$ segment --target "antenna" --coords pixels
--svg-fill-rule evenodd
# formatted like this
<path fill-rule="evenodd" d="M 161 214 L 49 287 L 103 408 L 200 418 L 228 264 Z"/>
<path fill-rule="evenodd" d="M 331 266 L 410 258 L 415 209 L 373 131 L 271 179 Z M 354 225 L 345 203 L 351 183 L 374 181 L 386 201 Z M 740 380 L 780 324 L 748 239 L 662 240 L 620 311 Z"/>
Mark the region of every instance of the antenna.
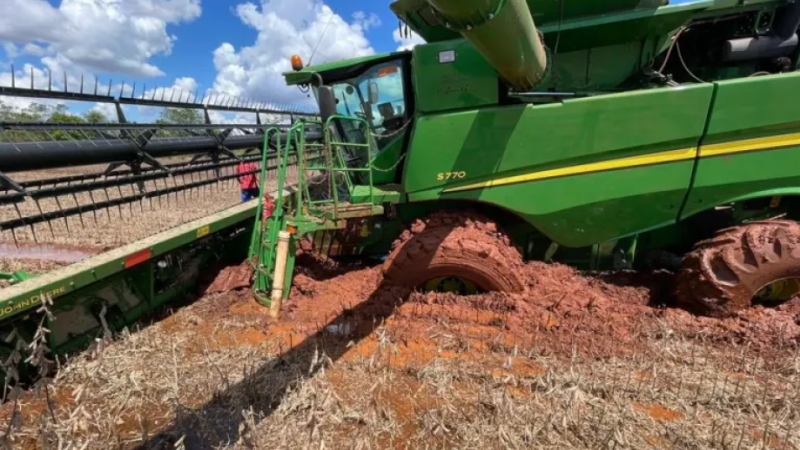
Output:
<path fill-rule="evenodd" d="M 322 41 L 332 21 L 336 16 L 336 15 L 331 9 L 331 16 L 328 21 L 322 34 L 310 56 L 307 65 L 310 66 L 316 53 L 318 48 Z"/>

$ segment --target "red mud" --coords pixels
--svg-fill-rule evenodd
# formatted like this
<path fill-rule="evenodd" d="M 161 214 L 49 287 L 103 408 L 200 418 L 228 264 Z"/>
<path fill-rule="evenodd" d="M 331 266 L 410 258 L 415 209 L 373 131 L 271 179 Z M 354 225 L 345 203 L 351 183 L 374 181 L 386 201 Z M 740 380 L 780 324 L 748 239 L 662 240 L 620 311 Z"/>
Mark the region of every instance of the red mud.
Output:
<path fill-rule="evenodd" d="M 230 266 L 223 268 L 217 276 L 205 291 L 205 294 L 217 293 L 231 291 L 250 287 L 252 283 L 251 280 L 255 269 L 246 261 L 238 266 Z"/>
<path fill-rule="evenodd" d="M 299 334 L 310 334 L 326 327 L 330 333 L 349 335 L 382 320 L 403 326 L 392 327 L 410 342 L 419 342 L 430 322 L 445 323 L 468 341 L 466 345 L 536 346 L 556 354 L 568 354 L 575 350 L 588 355 L 602 357 L 636 352 L 646 337 L 675 332 L 721 344 L 749 344 L 756 349 L 786 348 L 800 341 L 800 300 L 794 300 L 775 309 L 756 307 L 724 320 L 698 316 L 667 306 L 672 298 L 673 276 L 665 272 L 647 275 L 631 273 L 586 275 L 566 266 L 531 262 L 522 269 L 528 285 L 523 294 L 490 293 L 472 296 L 430 293 L 410 293 L 404 289 L 381 284 L 382 278 L 380 268 L 357 269 L 342 273 L 342 268 L 335 268 L 327 277 L 324 269 L 309 269 L 296 276 L 290 300 L 286 302 L 281 324 Z"/>

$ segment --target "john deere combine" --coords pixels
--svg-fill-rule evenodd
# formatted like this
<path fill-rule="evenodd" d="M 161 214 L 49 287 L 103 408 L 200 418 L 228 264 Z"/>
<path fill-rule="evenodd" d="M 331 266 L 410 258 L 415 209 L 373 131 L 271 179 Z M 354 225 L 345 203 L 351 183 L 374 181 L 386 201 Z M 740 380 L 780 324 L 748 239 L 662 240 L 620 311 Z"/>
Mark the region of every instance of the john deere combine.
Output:
<path fill-rule="evenodd" d="M 779 302 L 797 293 L 800 270 L 800 228 L 794 222 L 800 190 L 800 118 L 797 28 L 800 23 L 800 3 L 773 1 L 709 1 L 678 5 L 657 1 L 397 0 L 391 7 L 403 23 L 430 43 L 408 51 L 306 68 L 297 59 L 286 83 L 315 90 L 325 129 L 324 164 L 304 168 L 322 173 L 326 191 L 309 193 L 310 177 L 300 177 L 293 210 L 282 211 L 266 242 L 271 245 L 278 230 L 292 229 L 293 240 L 312 234 L 315 251 L 330 254 L 390 254 L 384 268 L 387 281 L 424 289 L 521 291 L 524 285 L 514 268 L 522 258 L 564 262 L 588 269 L 659 268 L 682 270 L 678 288 L 680 299 L 710 314 L 727 314 L 755 302 Z M 270 250 L 257 291 L 266 289 L 274 267 Z M 302 124 L 289 135 L 305 154 Z M 503 229 L 518 253 L 494 229 Z M 418 219 L 423 222 L 400 234 Z"/>
<path fill-rule="evenodd" d="M 281 129 L 257 125 L 261 132 L 237 137 L 212 133 L 183 147 L 187 152 L 227 156 L 228 138 L 246 149 L 262 141 L 262 196 L 253 202 L 46 275 L 18 282 L 0 293 L 0 317 L 4 336 L 26 337 L 41 302 L 53 300 L 52 349 L 62 353 L 97 334 L 104 323 L 119 327 L 192 286 L 206 258 L 226 253 L 233 259 L 249 250 L 248 260 L 255 270 L 254 291 L 257 299 L 278 313 L 281 299 L 288 296 L 297 249 L 332 256 L 385 256 L 385 282 L 416 288 L 470 293 L 480 291 L 524 291 L 525 282 L 517 269 L 525 260 L 556 261 L 587 269 L 670 269 L 680 272 L 676 293 L 683 303 L 712 315 L 730 314 L 753 303 L 776 304 L 800 292 L 800 205 L 800 116 L 797 30 L 800 25 L 800 3 L 777 0 L 721 0 L 672 5 L 660 0 L 399 0 L 391 5 L 407 34 L 412 30 L 429 42 L 412 50 L 308 67 L 295 57 L 286 84 L 313 91 L 319 103 L 319 117 L 294 117 Z M 29 169 L 27 148 L 0 148 L 3 173 Z M 150 161 L 150 133 L 132 143 L 130 161 Z M 6 176 L 10 195 L 33 196 L 30 188 Z M 102 162 L 119 159 L 109 146 Z"/>

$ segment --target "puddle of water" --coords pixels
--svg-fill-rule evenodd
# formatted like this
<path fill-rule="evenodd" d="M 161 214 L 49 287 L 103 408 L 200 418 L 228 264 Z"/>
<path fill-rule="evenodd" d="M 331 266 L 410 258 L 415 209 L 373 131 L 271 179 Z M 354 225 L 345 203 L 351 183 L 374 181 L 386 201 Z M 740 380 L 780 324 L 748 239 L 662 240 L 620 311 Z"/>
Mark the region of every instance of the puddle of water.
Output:
<path fill-rule="evenodd" d="M 93 256 L 94 255 L 90 253 L 44 245 L 42 246 L 23 246 L 17 247 L 13 245 L 5 244 L 0 244 L 0 258 L 18 259 L 25 260 L 44 260 L 53 261 L 61 263 L 74 263 Z"/>

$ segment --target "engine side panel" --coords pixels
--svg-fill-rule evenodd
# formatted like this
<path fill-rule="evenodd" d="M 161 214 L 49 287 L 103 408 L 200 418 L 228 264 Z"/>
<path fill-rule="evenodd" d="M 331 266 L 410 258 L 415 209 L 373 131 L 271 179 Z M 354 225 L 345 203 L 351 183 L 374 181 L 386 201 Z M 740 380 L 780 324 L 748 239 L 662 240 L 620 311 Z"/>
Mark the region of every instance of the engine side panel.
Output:
<path fill-rule="evenodd" d="M 417 122 L 408 155 L 404 186 L 411 202 L 438 200 L 468 200 L 491 203 L 515 212 L 559 244 L 571 247 L 585 246 L 640 232 L 675 222 L 689 186 L 699 141 L 704 129 L 713 90 L 711 84 L 632 92 L 566 101 L 560 104 L 492 108 L 422 117 Z"/>
<path fill-rule="evenodd" d="M 738 200 L 760 197 L 800 194 L 800 102 L 796 101 L 800 86 L 800 73 L 740 79 L 716 83 L 715 101 L 710 115 L 707 135 L 703 140 L 695 180 L 682 217 L 687 217 L 712 207 Z"/>

